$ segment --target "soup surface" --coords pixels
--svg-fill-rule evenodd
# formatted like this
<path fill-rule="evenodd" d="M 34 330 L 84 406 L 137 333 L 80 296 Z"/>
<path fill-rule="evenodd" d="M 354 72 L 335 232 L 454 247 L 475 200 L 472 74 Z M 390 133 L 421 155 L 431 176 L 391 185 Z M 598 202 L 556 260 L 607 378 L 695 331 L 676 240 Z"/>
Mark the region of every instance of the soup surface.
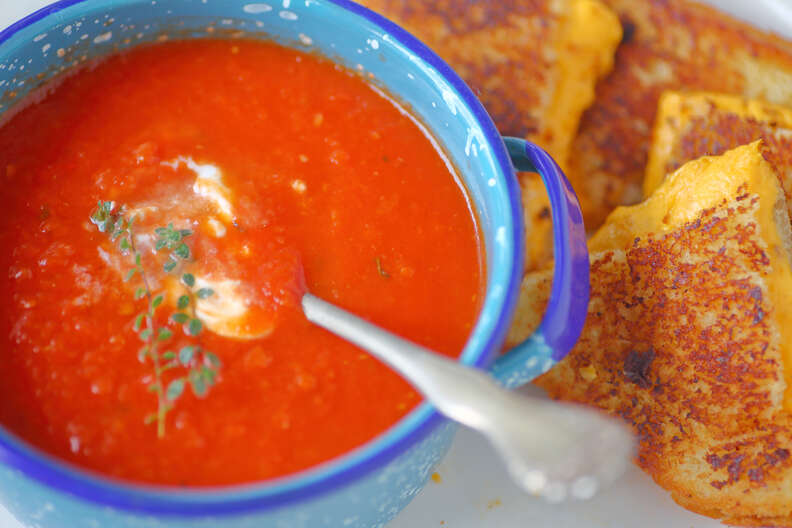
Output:
<path fill-rule="evenodd" d="M 358 76 L 324 60 L 265 42 L 212 40 L 159 44 L 114 56 L 68 77 L 0 127 L 0 175 L 3 179 L 0 222 L 0 422 L 31 443 L 62 458 L 106 474 L 137 481 L 194 486 L 239 483 L 284 475 L 327 460 L 372 439 L 417 405 L 420 398 L 403 380 L 366 354 L 307 322 L 298 307 L 303 287 L 446 355 L 458 356 L 474 324 L 483 291 L 483 271 L 478 230 L 464 190 L 438 150 L 409 115 Z M 121 230 L 115 240 L 98 227 Z"/>

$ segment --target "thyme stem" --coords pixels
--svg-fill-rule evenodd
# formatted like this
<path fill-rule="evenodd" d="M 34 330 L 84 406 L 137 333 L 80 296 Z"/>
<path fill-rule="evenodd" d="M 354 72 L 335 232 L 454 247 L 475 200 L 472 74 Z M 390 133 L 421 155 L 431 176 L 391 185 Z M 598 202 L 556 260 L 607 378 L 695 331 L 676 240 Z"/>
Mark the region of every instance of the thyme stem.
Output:
<path fill-rule="evenodd" d="M 176 400 L 183 394 L 185 385 L 189 382 L 195 395 L 202 398 L 214 384 L 221 364 L 217 356 L 201 346 L 199 336 L 203 326 L 197 315 L 195 295 L 192 290 L 196 279 L 187 272 L 180 277 L 187 293 L 178 299 L 178 310 L 190 307 L 191 316 L 180 312 L 173 313 L 170 318 L 173 322 L 182 324 L 185 337 L 195 339 L 199 344 L 184 347 L 177 353 L 170 351 L 160 351 L 160 344 L 172 339 L 173 333 L 166 325 L 157 325 L 155 315 L 157 309 L 164 300 L 164 295 L 153 293 L 148 273 L 142 264 L 143 258 L 135 243 L 133 228 L 135 218 L 128 219 L 124 217 L 125 207 L 117 208 L 114 202 L 100 201 L 90 218 L 100 232 L 108 234 L 113 242 L 118 241 L 118 246 L 122 254 L 129 254 L 134 261 L 134 266 L 127 274 L 125 280 L 129 281 L 136 275 L 140 275 L 141 286 L 136 290 L 135 299 L 147 299 L 147 309 L 137 315 L 133 326 L 143 344 L 139 354 L 140 361 L 151 360 L 154 372 L 154 380 L 148 388 L 157 395 L 157 411 L 147 416 L 146 423 L 157 421 L 157 438 L 165 437 L 167 415 Z M 158 237 L 155 246 L 156 251 L 168 250 L 168 258 L 162 269 L 167 274 L 179 274 L 183 264 L 191 259 L 191 252 L 184 239 L 193 234 L 189 229 L 178 230 L 170 225 L 154 229 Z M 186 374 L 174 377 L 166 387 L 165 372 L 179 367 L 186 369 Z M 211 289 L 204 288 L 197 291 L 197 297 L 203 299 L 215 294 Z"/>

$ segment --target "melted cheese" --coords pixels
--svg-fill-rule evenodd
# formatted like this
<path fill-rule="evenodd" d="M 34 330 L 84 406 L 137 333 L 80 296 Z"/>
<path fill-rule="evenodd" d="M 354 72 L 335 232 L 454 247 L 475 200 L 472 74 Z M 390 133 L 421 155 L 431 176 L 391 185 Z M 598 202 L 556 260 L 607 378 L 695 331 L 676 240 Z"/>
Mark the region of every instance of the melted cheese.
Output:
<path fill-rule="evenodd" d="M 589 250 L 593 252 L 629 248 L 636 238 L 649 235 L 661 236 L 697 219 L 703 210 L 712 208 L 726 201 L 734 201 L 740 194 L 748 193 L 759 197 L 758 227 L 770 261 L 769 272 L 765 278 L 769 296 L 781 337 L 779 345 L 784 362 L 784 377 L 786 382 L 785 407 L 792 411 L 792 310 L 788 309 L 788 296 L 792 289 L 792 262 L 790 258 L 790 222 L 783 193 L 773 170 L 763 157 L 761 151 L 761 141 L 726 152 L 723 156 L 701 158 L 686 164 L 669 176 L 643 203 L 633 206 L 616 208 L 589 242 Z"/>
<path fill-rule="evenodd" d="M 565 9 L 561 19 L 554 46 L 548 46 L 556 55 L 555 68 L 546 73 L 555 77 L 546 106 L 540 121 L 543 125 L 537 137 L 529 137 L 551 154 L 563 169 L 567 167 L 571 144 L 576 134 L 581 115 L 594 102 L 596 82 L 612 70 L 615 52 L 622 37 L 622 26 L 614 12 L 598 0 L 574 0 L 563 4 Z M 552 260 L 552 224 L 549 214 L 549 201 L 544 185 L 538 175 L 533 174 L 521 177 L 521 182 L 526 227 L 526 268 L 537 270 Z"/>
<path fill-rule="evenodd" d="M 539 139 L 540 144 L 557 159 L 562 168 L 566 165 L 571 143 L 575 137 L 581 114 L 594 101 L 596 81 L 613 69 L 615 51 L 622 37 L 622 27 L 615 13 L 598 0 L 573 0 L 562 22 L 557 45 L 557 82 L 547 109 L 545 122 L 549 123 L 549 131 Z"/>

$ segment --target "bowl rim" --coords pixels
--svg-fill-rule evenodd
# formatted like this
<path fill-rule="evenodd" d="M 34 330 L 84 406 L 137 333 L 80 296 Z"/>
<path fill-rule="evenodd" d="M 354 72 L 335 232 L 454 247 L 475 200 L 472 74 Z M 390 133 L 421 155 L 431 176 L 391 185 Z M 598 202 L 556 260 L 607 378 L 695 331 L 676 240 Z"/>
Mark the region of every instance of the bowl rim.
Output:
<path fill-rule="evenodd" d="M 345 486 L 384 466 L 414 446 L 446 421 L 430 404 L 424 402 L 395 424 L 361 446 L 330 460 L 293 474 L 248 484 L 184 490 L 171 486 L 142 484 L 115 479 L 58 459 L 26 443 L 0 425 L 0 463 L 15 469 L 44 486 L 90 502 L 131 512 L 189 517 L 213 515 L 231 515 L 265 511 L 290 503 L 306 500 Z M 488 367 L 505 339 L 517 303 L 524 253 L 524 233 L 521 193 L 510 158 L 492 119 L 468 86 L 438 55 L 400 26 L 375 12 L 350 0 L 322 0 L 358 16 L 382 30 L 433 69 L 456 91 L 480 128 L 491 150 L 495 167 L 504 177 L 511 225 L 505 224 L 512 254 L 510 270 L 496 321 L 477 355 L 465 363 L 480 368 Z M 88 3 L 90 0 L 58 0 L 15 22 L 0 32 L 0 47 L 16 34 L 31 25 L 72 6 Z"/>

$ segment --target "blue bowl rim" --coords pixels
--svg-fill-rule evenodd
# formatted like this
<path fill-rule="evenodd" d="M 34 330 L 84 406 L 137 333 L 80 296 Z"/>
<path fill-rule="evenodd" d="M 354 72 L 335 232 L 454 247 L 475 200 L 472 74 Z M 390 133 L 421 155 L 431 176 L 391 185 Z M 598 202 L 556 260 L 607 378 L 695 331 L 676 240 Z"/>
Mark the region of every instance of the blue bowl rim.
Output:
<path fill-rule="evenodd" d="M 241 514 L 265 510 L 308 499 L 344 486 L 385 465 L 429 435 L 445 419 L 429 404 L 424 402 L 391 428 L 412 422 L 410 429 L 375 453 L 340 469 L 332 468 L 333 463 L 351 457 L 355 450 L 331 461 L 282 478 L 237 486 L 183 490 L 173 487 L 140 484 L 117 480 L 64 462 L 27 445 L 8 433 L 0 425 L 0 462 L 45 485 L 81 499 L 131 512 L 192 517 Z M 490 116 L 465 82 L 433 51 L 397 24 L 351 0 L 324 0 L 365 19 L 377 26 L 438 72 L 445 81 L 454 89 L 471 112 L 492 149 L 493 157 L 505 180 L 509 202 L 513 253 L 512 264 L 500 315 L 480 354 L 470 364 L 479 368 L 487 368 L 505 339 L 518 298 L 524 250 L 524 231 L 520 188 L 502 138 Z M 94 0 L 58 0 L 24 17 L 0 32 L 0 45 L 28 26 L 69 7 Z M 372 446 L 383 441 L 385 431 L 362 446 Z"/>

